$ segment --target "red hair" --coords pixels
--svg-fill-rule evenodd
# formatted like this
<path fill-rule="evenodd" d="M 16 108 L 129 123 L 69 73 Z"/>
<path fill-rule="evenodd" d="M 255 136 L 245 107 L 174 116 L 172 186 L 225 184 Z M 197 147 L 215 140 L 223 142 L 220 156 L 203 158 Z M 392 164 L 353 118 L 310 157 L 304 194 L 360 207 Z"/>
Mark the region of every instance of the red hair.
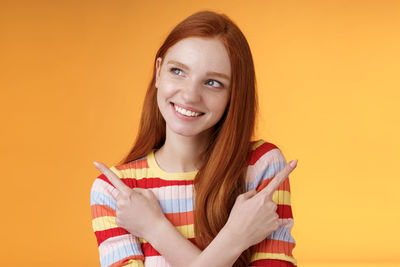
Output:
<path fill-rule="evenodd" d="M 196 242 L 201 249 L 205 248 L 214 238 L 226 223 L 236 198 L 240 194 L 246 192 L 245 176 L 247 165 L 247 158 L 251 148 L 251 141 L 254 131 L 257 108 L 256 81 L 253 61 L 249 45 L 243 34 L 233 21 L 225 15 L 209 11 L 200 11 L 188 17 L 177 25 L 170 33 L 156 54 L 152 79 L 148 87 L 144 102 L 138 135 L 131 150 L 121 163 L 123 164 L 145 156 L 153 149 L 158 149 L 164 144 L 166 136 L 166 123 L 157 106 L 156 69 L 156 61 L 158 57 L 164 58 L 169 48 L 179 41 L 188 37 L 219 38 L 225 46 L 229 54 L 231 66 L 231 95 L 225 112 L 221 119 L 213 128 L 213 134 L 205 150 L 202 155 L 203 163 L 195 178 L 194 185 L 195 194 L 194 223 Z M 249 265 L 251 253 L 248 248 L 239 257 L 234 266 L 245 266 Z"/>

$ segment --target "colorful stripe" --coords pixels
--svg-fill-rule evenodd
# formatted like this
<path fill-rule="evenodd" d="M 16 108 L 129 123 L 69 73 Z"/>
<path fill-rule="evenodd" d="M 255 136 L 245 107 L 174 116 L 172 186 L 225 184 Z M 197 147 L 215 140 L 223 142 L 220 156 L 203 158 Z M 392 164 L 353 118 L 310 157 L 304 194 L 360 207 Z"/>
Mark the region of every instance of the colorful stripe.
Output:
<path fill-rule="evenodd" d="M 258 178 L 257 174 L 264 172 L 266 172 L 266 169 L 269 168 L 268 172 L 273 172 L 273 173 L 280 171 L 286 164 L 286 160 L 281 153 L 279 149 L 272 149 L 267 152 L 260 157 L 257 162 L 256 161 L 253 165 L 249 165 L 247 168 L 247 173 L 246 180 L 247 182 L 251 182 Z M 274 164 L 278 163 L 278 161 L 280 165 L 276 166 L 271 166 L 269 165 Z M 272 167 L 276 167 L 273 170 Z M 276 171 L 276 169 L 280 170 Z"/>
<path fill-rule="evenodd" d="M 144 262 L 144 256 L 138 256 L 134 255 L 136 256 L 130 256 L 123 259 L 114 263 L 115 264 L 110 265 L 110 267 L 118 267 L 122 266 L 127 267 L 144 267 L 143 260 Z"/>
<path fill-rule="evenodd" d="M 161 255 L 158 251 L 154 249 L 150 243 L 145 243 L 143 244 L 142 245 L 142 250 L 144 254 L 145 256 L 146 254 L 146 259 L 147 261 L 147 257 L 152 257 L 161 256 Z M 193 244 L 197 246 L 196 241 L 195 243 L 195 238 L 188 238 L 189 241 L 193 243 Z"/>
<path fill-rule="evenodd" d="M 251 262 L 262 259 L 271 259 L 282 260 L 290 262 L 297 266 L 297 262 L 296 259 L 283 253 L 261 253 L 257 252 L 252 255 Z"/>
<path fill-rule="evenodd" d="M 252 165 L 258 161 L 261 156 L 262 156 L 269 151 L 278 147 L 274 146 L 276 145 L 260 140 L 253 145 L 253 150 L 250 155 L 248 159 L 248 164 L 251 165 Z"/>
<path fill-rule="evenodd" d="M 97 239 L 98 245 L 100 245 L 106 240 L 110 238 L 122 235 L 130 234 L 129 232 L 124 229 L 120 227 L 116 228 L 107 229 L 102 231 L 96 231 L 94 232 Z"/>
<path fill-rule="evenodd" d="M 102 258 L 110 253 L 115 249 L 121 247 L 123 247 L 129 245 L 134 245 L 134 246 L 139 253 L 141 244 L 139 242 L 137 238 L 130 234 L 126 234 L 118 236 L 109 238 L 107 241 L 103 242 L 99 247 L 100 258 Z"/>
<path fill-rule="evenodd" d="M 116 210 L 113 209 L 107 205 L 105 205 L 93 204 L 91 207 L 92 219 L 95 219 L 99 217 L 108 216 L 116 216 Z"/>
<path fill-rule="evenodd" d="M 94 181 L 91 190 L 90 198 L 92 218 L 92 226 L 98 243 L 101 266 L 144 266 L 144 259 L 146 259 L 146 266 L 170 266 L 160 254 L 144 239 L 135 237 L 127 231 L 116 224 L 116 197 L 118 192 L 104 174 L 100 174 Z M 119 166 L 114 166 L 110 168 L 125 184 L 131 188 L 137 187 L 152 190 L 159 202 L 160 206 L 166 217 L 184 237 L 196 245 L 194 231 L 193 184 L 197 171 L 182 173 L 167 173 L 159 167 L 152 150 L 147 156 Z M 296 242 L 291 235 L 293 224 L 289 179 L 286 179 L 274 193 L 272 199 L 277 205 L 277 212 L 279 216 L 279 220 L 285 224 L 272 233 L 263 241 L 252 247 L 252 266 L 292 267 L 297 264 L 292 254 Z M 266 186 L 286 164 L 286 159 L 278 148 L 273 144 L 261 140 L 252 143 L 252 151 L 249 155 L 246 173 L 246 184 L 248 190 L 259 189 Z"/>
<path fill-rule="evenodd" d="M 148 169 L 149 167 L 147 161 L 146 156 L 141 158 L 125 164 L 119 166 L 115 166 L 116 169 L 121 171 L 123 170 L 127 170 L 134 173 L 142 169 Z"/>
<path fill-rule="evenodd" d="M 116 263 L 117 262 L 125 262 L 131 259 L 136 259 L 143 260 L 145 256 L 141 255 L 138 255 L 139 251 L 140 248 L 136 248 L 130 244 L 125 246 L 113 249 L 109 254 L 100 259 L 101 266 L 109 266 Z"/>
<path fill-rule="evenodd" d="M 293 256 L 292 251 L 295 245 L 294 243 L 280 240 L 270 239 L 263 243 L 256 245 L 256 251 L 260 253 L 282 253 L 282 252 L 289 256 Z"/>
<path fill-rule="evenodd" d="M 193 185 L 193 181 L 179 180 L 169 180 L 161 179 L 157 177 L 151 177 L 149 178 L 143 178 L 139 179 L 133 178 L 121 178 L 121 179 L 128 187 L 132 188 L 136 187 L 149 189 L 151 188 L 155 188 L 171 186 Z M 108 183 L 112 186 L 113 186 L 106 176 L 101 174 L 98 178 Z"/>
<path fill-rule="evenodd" d="M 92 191 L 91 194 L 91 205 L 97 205 L 101 206 L 106 205 L 113 210 L 116 210 L 116 203 L 115 199 L 111 196 L 106 194 L 95 191 Z"/>
<path fill-rule="evenodd" d="M 173 225 L 178 226 L 193 224 L 194 224 L 194 215 L 193 211 L 189 211 L 191 212 L 175 213 L 173 213 L 165 214 L 166 217 Z"/>
<path fill-rule="evenodd" d="M 92 220 L 92 226 L 94 231 L 101 231 L 113 228 L 117 228 L 118 226 L 116 223 L 116 217 L 114 216 L 106 216 L 102 217 L 99 217 Z"/>
<path fill-rule="evenodd" d="M 159 203 L 164 213 L 180 213 L 193 211 L 193 202 L 192 198 L 187 198 L 185 199 L 167 199 L 159 200 Z"/>
<path fill-rule="evenodd" d="M 262 267 L 294 267 L 295 265 L 291 262 L 285 260 L 267 259 L 259 259 L 261 260 L 257 260 L 251 263 L 251 267 L 261 266 Z"/>
<path fill-rule="evenodd" d="M 158 199 L 179 199 L 192 198 L 193 194 L 193 184 L 188 184 L 190 185 L 185 185 L 162 187 L 152 188 L 152 191 Z"/>
<path fill-rule="evenodd" d="M 272 178 L 278 173 L 286 166 L 286 162 L 280 161 L 276 162 L 274 162 L 270 163 L 267 167 L 260 170 L 256 172 L 257 174 L 258 175 L 254 175 L 255 179 L 251 181 L 251 180 L 246 182 L 248 190 L 253 190 L 263 181 L 267 179 L 271 179 Z"/>

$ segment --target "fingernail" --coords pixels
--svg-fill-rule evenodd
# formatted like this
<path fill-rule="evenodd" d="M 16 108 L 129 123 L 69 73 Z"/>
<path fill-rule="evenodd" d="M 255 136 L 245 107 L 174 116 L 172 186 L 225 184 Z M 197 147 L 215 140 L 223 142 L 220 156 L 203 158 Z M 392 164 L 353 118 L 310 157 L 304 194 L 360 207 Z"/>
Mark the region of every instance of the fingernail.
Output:
<path fill-rule="evenodd" d="M 98 166 L 98 163 L 95 161 L 92 163 L 96 166 Z"/>
<path fill-rule="evenodd" d="M 294 160 L 289 163 L 292 168 L 296 167 L 298 160 L 296 160 L 298 159 Z"/>

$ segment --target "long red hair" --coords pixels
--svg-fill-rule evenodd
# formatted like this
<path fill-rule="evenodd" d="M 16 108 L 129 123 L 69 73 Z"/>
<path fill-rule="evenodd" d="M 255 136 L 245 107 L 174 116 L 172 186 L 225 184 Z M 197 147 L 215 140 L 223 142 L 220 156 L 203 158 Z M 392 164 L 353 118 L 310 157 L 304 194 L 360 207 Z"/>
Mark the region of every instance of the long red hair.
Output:
<path fill-rule="evenodd" d="M 204 165 L 199 169 L 194 182 L 195 197 L 194 218 L 194 228 L 197 245 L 203 250 L 211 242 L 225 224 L 237 196 L 246 191 L 245 175 L 247 164 L 247 158 L 251 148 L 251 141 L 254 131 L 257 108 L 256 81 L 253 61 L 249 45 L 243 34 L 233 21 L 225 15 L 209 11 L 200 11 L 188 17 L 177 25 L 170 33 L 156 54 L 152 79 L 148 87 L 144 102 L 138 134 L 133 147 L 129 153 L 119 164 L 123 164 L 145 156 L 153 149 L 158 149 L 164 144 L 166 136 L 166 124 L 158 108 L 156 95 L 157 91 L 155 86 L 156 74 L 156 67 L 155 63 L 158 57 L 164 58 L 169 48 L 182 39 L 189 37 L 202 37 L 207 38 L 218 37 L 224 44 L 229 54 L 231 65 L 231 95 L 225 113 L 218 123 L 213 128 L 213 134 L 202 156 Z M 245 266 L 249 265 L 251 253 L 248 248 L 239 257 L 234 266 Z"/>

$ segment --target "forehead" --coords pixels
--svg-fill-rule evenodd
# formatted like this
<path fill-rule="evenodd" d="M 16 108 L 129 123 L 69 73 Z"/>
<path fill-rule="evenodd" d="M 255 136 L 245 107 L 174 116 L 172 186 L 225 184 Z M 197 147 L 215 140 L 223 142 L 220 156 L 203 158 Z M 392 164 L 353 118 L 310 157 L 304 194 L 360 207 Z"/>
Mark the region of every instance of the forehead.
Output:
<path fill-rule="evenodd" d="M 231 70 L 230 58 L 228 52 L 223 43 L 220 39 L 215 37 L 213 38 L 191 37 L 181 40 L 169 48 L 165 56 L 164 62 L 168 62 L 170 60 L 178 61 L 188 66 L 191 70 L 206 71 L 211 71 L 224 73 L 230 76 Z"/>

